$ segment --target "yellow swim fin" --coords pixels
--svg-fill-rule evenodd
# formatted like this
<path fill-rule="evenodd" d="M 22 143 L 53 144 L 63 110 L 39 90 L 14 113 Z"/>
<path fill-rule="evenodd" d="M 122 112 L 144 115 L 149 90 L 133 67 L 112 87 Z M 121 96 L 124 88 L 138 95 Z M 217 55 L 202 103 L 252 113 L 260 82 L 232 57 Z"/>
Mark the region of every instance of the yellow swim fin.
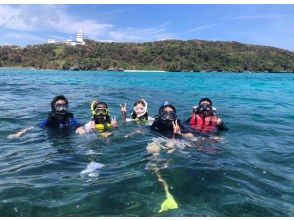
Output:
<path fill-rule="evenodd" d="M 178 204 L 176 202 L 174 198 L 171 194 L 167 192 L 166 195 L 166 200 L 162 203 L 161 208 L 159 212 L 171 210 L 169 209 L 176 209 L 178 208 Z"/>

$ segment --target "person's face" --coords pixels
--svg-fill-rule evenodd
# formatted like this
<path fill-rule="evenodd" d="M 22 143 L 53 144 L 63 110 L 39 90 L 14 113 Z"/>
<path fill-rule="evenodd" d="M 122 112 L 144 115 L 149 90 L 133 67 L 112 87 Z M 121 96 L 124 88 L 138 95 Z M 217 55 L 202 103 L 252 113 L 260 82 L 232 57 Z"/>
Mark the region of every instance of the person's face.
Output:
<path fill-rule="evenodd" d="M 173 108 L 172 108 L 168 106 L 164 108 L 163 111 L 162 116 L 163 114 L 163 119 L 166 120 L 172 120 L 176 119 L 176 116 L 174 112 Z"/>
<path fill-rule="evenodd" d="M 138 103 L 135 107 L 134 109 L 136 113 L 137 114 L 141 114 L 144 110 L 145 107 L 142 103 Z"/>

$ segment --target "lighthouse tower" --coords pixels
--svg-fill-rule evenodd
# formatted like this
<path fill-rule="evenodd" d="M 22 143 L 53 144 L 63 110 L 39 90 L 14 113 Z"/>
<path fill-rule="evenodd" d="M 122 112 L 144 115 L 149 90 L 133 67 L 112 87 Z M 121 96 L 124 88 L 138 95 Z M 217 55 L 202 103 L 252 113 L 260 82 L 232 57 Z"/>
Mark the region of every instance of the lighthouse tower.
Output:
<path fill-rule="evenodd" d="M 80 44 L 84 45 L 85 43 L 83 39 L 83 34 L 81 30 L 80 29 L 77 35 L 76 41 Z"/>

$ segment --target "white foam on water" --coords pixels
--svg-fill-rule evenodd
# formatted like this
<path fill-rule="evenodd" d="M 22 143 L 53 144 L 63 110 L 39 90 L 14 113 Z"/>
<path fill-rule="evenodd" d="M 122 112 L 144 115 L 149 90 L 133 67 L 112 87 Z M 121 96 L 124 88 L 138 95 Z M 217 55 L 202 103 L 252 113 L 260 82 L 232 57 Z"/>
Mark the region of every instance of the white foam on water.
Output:
<path fill-rule="evenodd" d="M 99 169 L 104 168 L 102 167 L 106 166 L 100 163 L 97 163 L 92 161 L 92 162 L 88 164 L 86 169 L 81 171 L 81 174 L 87 175 L 91 177 L 95 177 L 99 176 Z"/>

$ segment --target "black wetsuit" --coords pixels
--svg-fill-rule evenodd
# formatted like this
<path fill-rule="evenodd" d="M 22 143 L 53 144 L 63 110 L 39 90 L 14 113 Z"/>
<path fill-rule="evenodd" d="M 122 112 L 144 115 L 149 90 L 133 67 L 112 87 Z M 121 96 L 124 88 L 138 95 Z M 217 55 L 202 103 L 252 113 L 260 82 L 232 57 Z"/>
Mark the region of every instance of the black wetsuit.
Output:
<path fill-rule="evenodd" d="M 60 114 L 56 114 L 55 112 L 50 112 L 48 115 L 47 119 L 42 122 L 41 123 L 39 127 L 43 128 L 47 127 L 52 128 L 58 128 L 73 127 L 75 128 L 79 126 L 72 113 L 70 112 L 65 112 L 65 114 L 64 115 Z"/>
<path fill-rule="evenodd" d="M 152 125 L 151 124 L 151 129 L 157 132 L 159 132 L 163 135 L 170 138 L 174 136 L 173 132 L 173 128 L 172 121 L 166 121 L 162 120 L 159 116 L 156 116 L 156 117 Z M 188 131 L 181 125 L 180 120 L 177 120 L 177 123 L 178 125 L 181 129 L 181 133 L 187 133 Z"/>

